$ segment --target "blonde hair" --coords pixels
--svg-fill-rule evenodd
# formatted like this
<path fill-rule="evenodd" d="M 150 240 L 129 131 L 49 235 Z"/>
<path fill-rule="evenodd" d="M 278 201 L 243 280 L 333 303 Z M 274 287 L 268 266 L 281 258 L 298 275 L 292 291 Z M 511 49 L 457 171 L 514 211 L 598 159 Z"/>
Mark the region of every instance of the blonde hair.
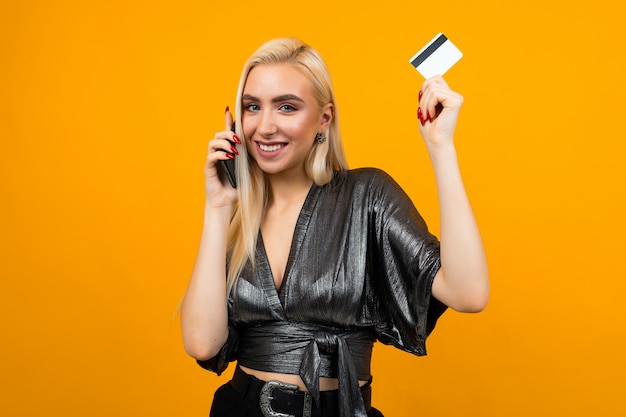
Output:
<path fill-rule="evenodd" d="M 267 202 L 268 189 L 265 175 L 245 149 L 245 140 L 242 127 L 242 95 L 250 71 L 257 66 L 267 64 L 289 64 L 300 70 L 312 83 L 314 95 L 320 110 L 329 103 L 333 104 L 334 114 L 326 133 L 327 140 L 322 142 L 315 141 L 305 161 L 305 172 L 319 186 L 326 184 L 332 179 L 334 171 L 349 169 L 341 140 L 336 103 L 329 71 L 320 54 L 308 45 L 295 38 L 279 38 L 267 42 L 257 49 L 244 65 L 238 89 L 236 103 L 236 133 L 242 139 L 236 169 L 239 202 L 229 228 L 228 239 L 228 269 L 227 273 L 228 293 L 232 289 L 245 264 L 250 261 L 254 267 L 257 238 Z"/>

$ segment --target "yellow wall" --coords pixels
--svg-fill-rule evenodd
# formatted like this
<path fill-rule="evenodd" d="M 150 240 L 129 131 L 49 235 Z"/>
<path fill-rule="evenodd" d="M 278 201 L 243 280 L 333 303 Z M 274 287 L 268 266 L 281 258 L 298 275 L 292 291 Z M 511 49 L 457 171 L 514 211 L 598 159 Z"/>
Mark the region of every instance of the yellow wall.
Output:
<path fill-rule="evenodd" d="M 482 315 L 447 313 L 429 341 L 429 356 L 421 359 L 380 345 L 374 349 L 374 402 L 387 416 L 480 417 L 620 415 L 623 411 L 626 269 L 624 265 L 625 206 L 625 33 L 622 13 L 613 1 L 580 2 L 527 0 L 523 2 L 461 1 L 384 2 L 321 0 L 312 2 L 124 1 L 1 1 L 0 6 L 0 275 L 1 364 L 0 416 L 206 416 L 214 389 L 228 379 L 205 372 L 184 354 L 174 313 L 192 267 L 200 231 L 203 199 L 202 169 L 208 139 L 223 125 L 223 107 L 233 104 L 239 72 L 245 58 L 265 39 L 292 34 L 312 44 L 326 57 L 334 78 L 351 166 L 378 166 L 388 171 L 405 187 L 434 230 L 438 229 L 435 188 L 427 156 L 417 132 L 415 112 L 421 77 L 407 61 L 434 34 L 442 30 L 466 55 L 445 77 L 466 99 L 456 137 L 464 176 L 484 237 L 493 281 L 492 302 Z"/>

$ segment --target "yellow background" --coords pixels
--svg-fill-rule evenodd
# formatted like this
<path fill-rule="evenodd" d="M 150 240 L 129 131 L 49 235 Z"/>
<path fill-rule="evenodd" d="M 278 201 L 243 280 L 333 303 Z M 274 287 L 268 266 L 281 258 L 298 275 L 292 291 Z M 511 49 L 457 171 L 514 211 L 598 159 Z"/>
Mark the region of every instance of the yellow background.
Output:
<path fill-rule="evenodd" d="M 322 0 L 312 2 L 124 1 L 0 1 L 0 275 L 1 365 L 0 416 L 207 416 L 214 389 L 228 379 L 233 366 L 220 378 L 201 369 L 184 353 L 175 311 L 192 268 L 200 232 L 203 200 L 203 166 L 208 139 L 223 126 L 223 107 L 233 104 L 243 60 L 264 40 L 292 34 L 315 46 L 327 60 L 334 79 L 350 166 L 377 166 L 390 172 L 407 190 L 433 230 L 439 230 L 435 188 L 428 158 L 417 132 L 415 113 L 421 78 L 407 60 L 438 32 L 444 32 L 466 55 L 445 77 L 465 98 L 457 139 L 464 179 L 485 239 L 493 285 L 489 309 L 477 316 L 448 312 L 429 341 L 429 356 L 421 359 L 378 344 L 374 354 L 374 404 L 388 416 L 479 417 L 626 415 L 623 399 L 625 367 L 625 243 L 625 35 L 623 14 L 614 1 L 460 1 L 385 2 Z"/>

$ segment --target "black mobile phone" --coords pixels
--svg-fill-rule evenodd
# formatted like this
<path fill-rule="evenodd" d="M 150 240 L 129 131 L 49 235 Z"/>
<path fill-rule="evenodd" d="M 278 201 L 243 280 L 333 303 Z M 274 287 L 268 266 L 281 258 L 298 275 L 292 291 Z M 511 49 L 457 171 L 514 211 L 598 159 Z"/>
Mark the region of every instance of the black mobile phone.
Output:
<path fill-rule="evenodd" d="M 237 187 L 236 181 L 235 170 L 235 159 L 228 159 L 226 160 L 220 160 L 225 171 L 228 179 L 233 188 Z M 231 130 L 235 133 L 235 124 L 234 121 Z M 235 144 L 231 142 L 234 147 Z"/>

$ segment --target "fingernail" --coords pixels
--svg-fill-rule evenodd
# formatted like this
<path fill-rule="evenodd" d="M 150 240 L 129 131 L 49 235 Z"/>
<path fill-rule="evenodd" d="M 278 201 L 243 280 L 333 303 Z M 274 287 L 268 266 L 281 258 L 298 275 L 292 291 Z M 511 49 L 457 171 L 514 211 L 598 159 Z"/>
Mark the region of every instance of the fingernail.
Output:
<path fill-rule="evenodd" d="M 225 154 L 227 158 L 232 159 L 236 158 L 234 157 L 236 156 L 230 153 L 226 152 Z"/>
<path fill-rule="evenodd" d="M 427 112 L 427 118 L 429 122 L 432 122 L 431 116 L 429 112 Z"/>
<path fill-rule="evenodd" d="M 418 111 L 417 113 L 418 117 L 420 120 L 421 122 L 422 118 L 422 112 L 421 107 L 418 107 Z"/>
<path fill-rule="evenodd" d="M 423 95 L 423 91 L 421 90 L 420 89 L 418 97 L 418 101 L 420 101 Z"/>
<path fill-rule="evenodd" d="M 235 146 L 231 146 L 230 148 L 233 154 L 234 153 L 235 155 L 239 155 L 239 154 Z"/>
<path fill-rule="evenodd" d="M 229 110 L 229 106 L 226 106 L 225 112 L 226 114 Z"/>
<path fill-rule="evenodd" d="M 233 139 L 237 144 L 241 144 L 242 143 L 240 139 L 239 139 L 237 135 L 233 135 Z"/>

